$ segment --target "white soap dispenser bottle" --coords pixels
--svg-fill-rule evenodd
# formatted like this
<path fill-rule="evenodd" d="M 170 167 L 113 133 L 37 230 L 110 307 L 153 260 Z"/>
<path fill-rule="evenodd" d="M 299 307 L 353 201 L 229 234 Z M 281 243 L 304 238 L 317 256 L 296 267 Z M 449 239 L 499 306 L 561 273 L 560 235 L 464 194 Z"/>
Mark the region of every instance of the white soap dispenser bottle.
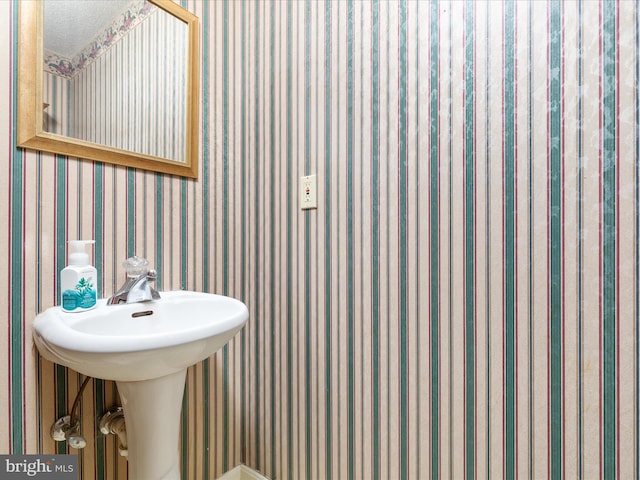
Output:
<path fill-rule="evenodd" d="M 60 275 L 61 289 L 61 300 L 62 310 L 66 312 L 80 312 L 92 309 L 96 306 L 97 296 L 96 290 L 97 280 L 97 270 L 89 264 L 89 255 L 85 252 L 86 245 L 95 243 L 94 240 L 76 240 L 68 242 L 69 246 L 69 265 L 62 270 Z"/>

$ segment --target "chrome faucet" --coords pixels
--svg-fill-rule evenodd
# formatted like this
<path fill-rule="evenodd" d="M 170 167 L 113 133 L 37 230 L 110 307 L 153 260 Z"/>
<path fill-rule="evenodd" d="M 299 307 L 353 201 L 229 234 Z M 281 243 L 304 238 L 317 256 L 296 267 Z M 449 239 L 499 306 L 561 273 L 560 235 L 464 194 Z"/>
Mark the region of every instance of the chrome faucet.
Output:
<path fill-rule="evenodd" d="M 122 265 L 127 270 L 127 279 L 122 287 L 107 301 L 107 305 L 115 305 L 125 303 L 132 303 L 143 302 L 160 299 L 160 295 L 157 290 L 150 286 L 157 278 L 157 271 L 153 269 L 149 270 L 147 267 L 149 262 L 145 259 L 140 257 L 134 256 L 124 261 Z"/>

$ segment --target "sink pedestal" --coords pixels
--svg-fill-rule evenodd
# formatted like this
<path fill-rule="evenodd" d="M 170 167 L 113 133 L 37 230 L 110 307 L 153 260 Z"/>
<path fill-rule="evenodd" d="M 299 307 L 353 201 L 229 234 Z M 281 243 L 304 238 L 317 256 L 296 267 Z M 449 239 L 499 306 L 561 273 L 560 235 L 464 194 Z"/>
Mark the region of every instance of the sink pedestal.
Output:
<path fill-rule="evenodd" d="M 180 480 L 179 441 L 180 422 L 186 375 L 186 368 L 175 373 L 154 379 L 139 381 L 116 381 L 125 416 L 128 447 L 128 471 L 130 480 Z"/>

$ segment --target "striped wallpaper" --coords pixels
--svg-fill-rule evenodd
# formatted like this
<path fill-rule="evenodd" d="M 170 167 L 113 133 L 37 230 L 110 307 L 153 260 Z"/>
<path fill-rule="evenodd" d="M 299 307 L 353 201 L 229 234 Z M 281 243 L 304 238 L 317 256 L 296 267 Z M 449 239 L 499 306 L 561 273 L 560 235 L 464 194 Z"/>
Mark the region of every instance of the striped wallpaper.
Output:
<path fill-rule="evenodd" d="M 69 90 L 69 80 L 59 76 L 51 74 L 45 71 L 43 74 L 43 99 L 45 104 L 49 104 L 43 109 L 43 129 L 47 132 L 65 136 L 69 136 Z"/>
<path fill-rule="evenodd" d="M 276 479 L 571 478 L 635 478 L 640 473 L 640 267 L 638 241 L 640 237 L 640 16 L 638 1 L 251 1 L 187 1 L 185 6 L 202 20 L 202 116 L 200 178 L 196 181 L 17 149 L 14 141 L 17 0 L 0 4 L 0 84 L 5 114 L 0 120 L 0 190 L 6 194 L 0 229 L 0 244 L 8 268 L 0 280 L 0 307 L 6 314 L 0 349 L 9 362 L 0 374 L 0 428 L 0 452 L 65 452 L 48 438 L 50 423 L 67 410 L 82 380 L 76 373 L 39 359 L 32 346 L 30 323 L 37 312 L 55 303 L 67 238 L 95 238 L 100 291 L 108 296 L 123 279 L 119 261 L 134 253 L 148 257 L 159 272 L 161 289 L 187 288 L 236 296 L 249 306 L 250 323 L 224 350 L 188 371 L 181 438 L 184 479 L 212 478 L 242 462 Z M 125 479 L 126 463 L 116 455 L 115 441 L 96 435 L 96 416 L 118 400 L 113 383 L 95 380 L 82 403 L 83 429 L 89 444 L 79 455 L 83 479 Z M 298 177 L 317 173 L 319 209 L 300 212 L 297 201 Z"/>

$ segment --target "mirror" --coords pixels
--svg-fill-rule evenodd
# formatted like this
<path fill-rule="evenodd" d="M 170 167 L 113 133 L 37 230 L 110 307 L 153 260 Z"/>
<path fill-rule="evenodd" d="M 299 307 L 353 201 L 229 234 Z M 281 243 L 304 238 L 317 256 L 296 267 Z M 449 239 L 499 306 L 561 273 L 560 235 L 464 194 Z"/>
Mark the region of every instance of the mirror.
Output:
<path fill-rule="evenodd" d="M 18 146 L 160 172 L 196 178 L 198 171 L 198 125 L 199 37 L 197 17 L 170 0 L 67 1 L 57 0 L 31 1 L 19 1 L 19 23 Z M 92 5 L 82 21 L 75 17 L 81 4 Z M 97 15 L 97 8 L 105 10 L 113 9 Z M 89 21 L 99 19 L 94 25 Z"/>

